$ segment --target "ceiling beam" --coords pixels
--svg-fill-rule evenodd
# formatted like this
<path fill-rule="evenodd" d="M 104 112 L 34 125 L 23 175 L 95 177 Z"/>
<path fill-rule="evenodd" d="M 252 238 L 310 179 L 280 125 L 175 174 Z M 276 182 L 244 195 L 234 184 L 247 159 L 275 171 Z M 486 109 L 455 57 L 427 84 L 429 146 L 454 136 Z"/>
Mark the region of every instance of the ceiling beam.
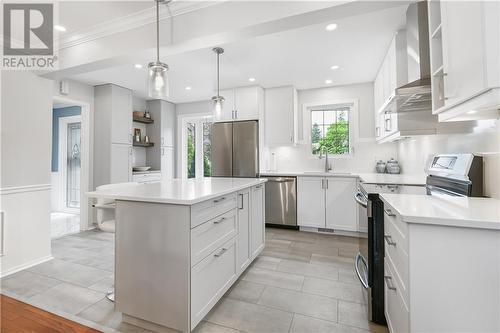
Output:
<path fill-rule="evenodd" d="M 318 24 L 335 21 L 345 18 L 409 4 L 411 1 L 344 1 L 333 6 L 314 10 L 277 19 L 242 27 L 236 23 L 228 25 L 223 32 L 204 34 L 203 30 L 197 32 L 193 31 L 184 38 L 178 39 L 174 38 L 174 43 L 161 47 L 161 53 L 162 59 L 171 55 L 179 54 L 220 45 L 228 44 L 244 40 Z M 42 76 L 53 79 L 59 79 L 116 66 L 134 63 L 138 59 L 155 58 L 154 39 L 154 31 L 148 31 L 153 27 L 145 26 L 132 31 L 108 37 L 114 38 L 114 42 L 104 40 L 97 40 L 62 50 L 60 56 L 61 61 L 59 70 L 43 73 Z M 232 5 L 224 15 L 231 15 L 231 11 L 238 11 L 233 14 L 249 13 L 244 7 L 249 3 L 225 2 L 223 4 L 207 8 L 188 14 L 196 14 L 190 18 L 199 20 L 203 17 L 224 4 Z M 252 10 L 259 12 L 263 2 L 254 2 Z M 126 44 L 127 48 L 114 47 L 113 42 L 120 45 Z M 184 22 L 177 21 L 175 26 L 182 26 Z"/>

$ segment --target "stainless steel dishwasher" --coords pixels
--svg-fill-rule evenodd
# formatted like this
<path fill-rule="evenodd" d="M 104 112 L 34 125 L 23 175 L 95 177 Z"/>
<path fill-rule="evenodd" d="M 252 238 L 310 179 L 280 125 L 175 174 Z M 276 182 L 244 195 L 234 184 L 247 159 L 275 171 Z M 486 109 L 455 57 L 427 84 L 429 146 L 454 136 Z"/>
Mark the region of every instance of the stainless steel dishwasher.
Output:
<path fill-rule="evenodd" d="M 297 227 L 297 202 L 296 177 L 266 177 L 268 180 L 265 187 L 265 210 L 266 224 L 273 225 L 282 226 Z"/>

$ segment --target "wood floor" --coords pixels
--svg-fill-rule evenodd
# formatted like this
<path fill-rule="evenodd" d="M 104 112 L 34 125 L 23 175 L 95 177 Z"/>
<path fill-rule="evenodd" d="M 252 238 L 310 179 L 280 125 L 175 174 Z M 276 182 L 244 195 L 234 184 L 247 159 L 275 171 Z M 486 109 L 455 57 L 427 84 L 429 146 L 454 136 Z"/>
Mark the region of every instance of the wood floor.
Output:
<path fill-rule="evenodd" d="M 1 314 L 0 331 L 2 333 L 77 333 L 98 333 L 99 331 L 93 329 L 37 308 L 3 295 L 0 295 L 1 308 L 0 309 Z"/>

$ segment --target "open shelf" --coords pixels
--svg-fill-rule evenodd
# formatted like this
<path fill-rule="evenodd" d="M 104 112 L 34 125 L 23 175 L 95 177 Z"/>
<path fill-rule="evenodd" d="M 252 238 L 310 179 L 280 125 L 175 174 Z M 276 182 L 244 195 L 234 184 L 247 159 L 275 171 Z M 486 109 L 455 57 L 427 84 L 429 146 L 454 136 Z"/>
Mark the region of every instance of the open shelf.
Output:
<path fill-rule="evenodd" d="M 150 118 L 143 117 L 133 116 L 133 121 L 136 122 L 147 124 L 151 124 L 154 123 L 154 120 Z"/>
<path fill-rule="evenodd" d="M 138 147 L 153 147 L 154 145 L 154 143 L 150 142 L 149 143 L 141 142 L 135 142 L 134 140 L 133 145 L 133 146 Z"/>

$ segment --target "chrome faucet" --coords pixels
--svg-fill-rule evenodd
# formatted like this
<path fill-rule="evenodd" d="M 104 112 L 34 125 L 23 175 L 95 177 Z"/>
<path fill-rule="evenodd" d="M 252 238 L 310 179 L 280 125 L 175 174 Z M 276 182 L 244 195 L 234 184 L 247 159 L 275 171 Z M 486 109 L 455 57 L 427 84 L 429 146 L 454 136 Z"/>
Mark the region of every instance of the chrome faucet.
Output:
<path fill-rule="evenodd" d="M 328 149 L 320 149 L 320 155 L 319 157 L 320 159 L 325 158 L 325 160 L 324 171 L 327 173 L 331 171 L 332 169 L 332 167 L 330 163 L 329 164 L 328 155 Z M 324 156 L 323 157 L 323 152 L 326 155 Z"/>

